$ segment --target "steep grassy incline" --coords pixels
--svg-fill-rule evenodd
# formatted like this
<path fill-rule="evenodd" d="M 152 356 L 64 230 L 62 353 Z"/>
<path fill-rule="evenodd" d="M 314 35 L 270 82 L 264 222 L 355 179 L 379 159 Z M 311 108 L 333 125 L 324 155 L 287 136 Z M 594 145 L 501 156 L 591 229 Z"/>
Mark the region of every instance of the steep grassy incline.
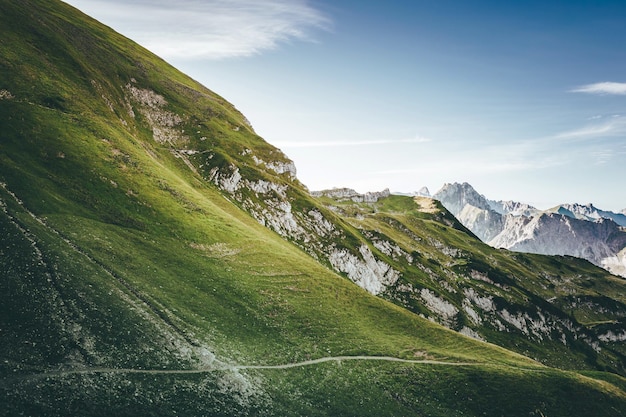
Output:
<path fill-rule="evenodd" d="M 324 196 L 319 200 L 341 215 L 386 256 L 390 265 L 404 273 L 394 285 L 388 286 L 382 296 L 417 313 L 470 336 L 489 341 L 527 355 L 547 364 L 568 369 L 604 369 L 624 375 L 626 359 L 623 343 L 626 332 L 626 281 L 577 258 L 530 255 L 494 249 L 482 243 L 464 228 L 437 201 L 421 197 L 390 196 L 367 203 Z"/>
<path fill-rule="evenodd" d="M 0 316 L 0 402 L 3 415 L 276 415 L 622 415 L 626 407 L 623 379 L 602 373 L 582 374 L 552 369 L 500 347 L 467 338 L 371 294 L 327 268 L 347 264 L 330 260 L 320 245 L 307 253 L 262 225 L 280 231 L 297 230 L 282 205 L 281 222 L 273 223 L 272 203 L 293 195 L 294 214 L 303 212 L 313 220 L 307 230 L 336 221 L 325 230 L 339 230 L 337 249 L 369 246 L 356 229 L 313 200 L 295 178 L 292 164 L 282 153 L 259 138 L 231 105 L 130 41 L 57 0 L 0 1 Z M 282 234 L 303 247 L 309 235 Z M 410 359 L 406 362 L 373 360 L 372 356 Z M 317 358 L 335 358 L 328 362 L 306 363 Z M 349 361 L 340 356 L 364 356 Z"/>

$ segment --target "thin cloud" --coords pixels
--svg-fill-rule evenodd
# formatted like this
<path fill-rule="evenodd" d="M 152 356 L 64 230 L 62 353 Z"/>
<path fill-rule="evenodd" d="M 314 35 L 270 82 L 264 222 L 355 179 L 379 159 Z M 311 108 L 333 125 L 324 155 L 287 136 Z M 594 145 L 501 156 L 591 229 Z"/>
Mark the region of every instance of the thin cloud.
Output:
<path fill-rule="evenodd" d="M 615 115 L 608 120 L 600 123 L 590 124 L 577 129 L 568 131 L 555 135 L 555 139 L 573 139 L 584 140 L 612 136 L 621 135 L 626 133 L 626 118 L 616 115 Z"/>
<path fill-rule="evenodd" d="M 595 160 L 595 164 L 598 165 L 602 165 L 606 164 L 612 160 L 615 154 L 615 151 L 611 149 L 604 149 L 593 152 L 593 156 Z"/>
<path fill-rule="evenodd" d="M 442 171 L 442 167 L 445 167 L 445 173 L 459 177 L 465 177 L 477 174 L 501 174 L 513 172 L 517 172 L 534 171 L 551 167 L 563 165 L 564 160 L 556 158 L 550 158 L 530 160 L 510 160 L 506 161 L 489 159 L 481 159 L 480 155 L 475 155 L 468 160 L 464 158 L 458 158 L 448 155 L 444 155 L 439 159 L 426 161 L 419 158 L 415 161 L 415 166 L 410 167 L 376 171 L 375 174 L 380 175 L 413 175 L 426 177 L 433 173 Z"/>
<path fill-rule="evenodd" d="M 485 148 L 469 148 L 463 149 L 458 152 L 448 152 L 446 149 L 455 145 L 448 144 L 435 151 L 416 156 L 415 162 L 406 167 L 398 167 L 377 171 L 377 175 L 411 175 L 427 177 L 431 173 L 444 171 L 449 174 L 461 178 L 474 175 L 497 174 L 534 171 L 566 164 L 568 159 L 563 155 L 546 152 L 541 142 L 525 141 L 523 142 L 513 143 L 490 146 Z"/>
<path fill-rule="evenodd" d="M 598 82 L 600 83 L 595 83 L 581 86 L 574 89 L 570 90 L 570 92 L 584 93 L 602 95 L 626 95 L 626 83 L 612 82 Z"/>
<path fill-rule="evenodd" d="M 207 0 L 203 1 L 183 0 L 174 2 L 170 0 L 65 0 L 71 4 L 136 41 L 158 55 L 168 58 L 190 58 L 220 59 L 249 56 L 277 48 L 280 44 L 292 41 L 312 41 L 315 30 L 328 30 L 332 22 L 321 12 L 308 4 L 308 0 Z"/>
<path fill-rule="evenodd" d="M 282 148 L 323 148 L 346 147 L 352 147 L 375 146 L 382 145 L 405 144 L 423 143 L 432 141 L 428 138 L 418 137 L 410 139 L 390 140 L 385 139 L 379 140 L 346 141 L 320 141 L 298 142 L 273 142 L 273 145 Z"/>

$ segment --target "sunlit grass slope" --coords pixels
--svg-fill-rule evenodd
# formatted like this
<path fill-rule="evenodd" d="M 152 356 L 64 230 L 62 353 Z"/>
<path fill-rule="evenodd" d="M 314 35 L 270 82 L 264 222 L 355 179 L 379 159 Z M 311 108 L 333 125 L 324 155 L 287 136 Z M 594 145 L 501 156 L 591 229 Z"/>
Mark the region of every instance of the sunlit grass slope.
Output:
<path fill-rule="evenodd" d="M 621 415 L 626 407 L 626 395 L 617 383 L 551 369 L 516 353 L 459 335 L 359 288 L 258 223 L 194 171 L 176 149 L 219 148 L 223 159 L 249 148 L 278 159 L 285 156 L 256 136 L 233 106 L 130 41 L 58 1 L 0 1 L 0 219 L 0 400 L 3 415 L 473 415 L 589 415 Z M 406 363 L 368 360 L 331 362 L 284 369 L 240 368 L 252 365 L 279 365 L 343 355 L 384 356 L 432 362 Z M 188 132 L 177 136 L 167 129 Z"/>
<path fill-rule="evenodd" d="M 324 197 L 319 200 L 330 207 L 375 244 L 395 245 L 388 262 L 404 272 L 402 278 L 384 293 L 384 297 L 415 312 L 442 322 L 452 329 L 460 330 L 470 328 L 484 339 L 537 359 L 543 363 L 568 369 L 604 369 L 624 375 L 625 354 L 622 342 L 609 340 L 605 335 L 623 334 L 626 314 L 626 281 L 581 259 L 525 254 L 495 249 L 481 242 L 435 200 L 392 195 L 372 203 L 357 203 Z M 428 307 L 420 295 L 424 290 L 437 295 L 441 304 L 458 312 L 447 319 Z M 410 255 L 412 262 L 406 260 Z"/>

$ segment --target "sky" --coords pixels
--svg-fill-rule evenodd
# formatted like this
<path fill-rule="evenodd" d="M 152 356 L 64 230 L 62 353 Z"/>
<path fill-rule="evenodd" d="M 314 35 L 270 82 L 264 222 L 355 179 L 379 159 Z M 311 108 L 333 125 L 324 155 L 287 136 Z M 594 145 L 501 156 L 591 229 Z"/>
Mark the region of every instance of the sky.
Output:
<path fill-rule="evenodd" d="M 346 186 L 361 192 L 389 189 L 393 192 L 413 192 L 425 186 L 435 193 L 444 183 L 467 182 L 490 199 L 523 201 L 544 209 L 563 203 L 592 203 L 601 209 L 619 211 L 626 208 L 626 33 L 626 2 L 561 0 L 516 2 L 468 0 L 176 0 L 65 0 L 72 5 L 141 44 L 234 104 L 249 119 L 258 135 L 285 152 L 296 164 L 299 178 L 311 191 Z"/>

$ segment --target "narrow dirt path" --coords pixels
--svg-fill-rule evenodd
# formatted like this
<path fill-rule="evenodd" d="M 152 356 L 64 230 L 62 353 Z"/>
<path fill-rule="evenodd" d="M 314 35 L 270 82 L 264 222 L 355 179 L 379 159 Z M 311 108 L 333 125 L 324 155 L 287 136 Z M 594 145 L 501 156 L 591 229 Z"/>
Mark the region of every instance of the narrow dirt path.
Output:
<path fill-rule="evenodd" d="M 462 362 L 450 362 L 431 360 L 416 360 L 406 359 L 384 356 L 335 356 L 333 357 L 327 357 L 299 362 L 280 365 L 246 365 L 234 366 L 235 369 L 286 369 L 313 365 L 328 362 L 357 361 L 380 361 L 395 362 L 415 364 L 426 364 L 450 366 L 484 365 L 482 363 Z"/>
<path fill-rule="evenodd" d="M 205 368 L 176 370 L 160 369 L 113 368 L 100 367 L 60 370 L 15 376 L 7 379 L 30 380 L 34 380 L 46 378 L 72 375 L 95 374 L 142 374 L 165 375 L 184 375 L 208 373 L 218 371 L 228 371 L 237 372 L 241 370 L 277 370 L 304 367 L 329 362 L 335 362 L 340 363 L 344 361 L 371 361 L 394 362 L 412 364 L 422 364 L 442 366 L 475 366 L 486 365 L 485 363 L 469 362 L 449 362 L 433 360 L 414 360 L 383 356 L 333 356 L 298 362 L 276 365 L 230 365 L 219 363 L 214 366 Z"/>

